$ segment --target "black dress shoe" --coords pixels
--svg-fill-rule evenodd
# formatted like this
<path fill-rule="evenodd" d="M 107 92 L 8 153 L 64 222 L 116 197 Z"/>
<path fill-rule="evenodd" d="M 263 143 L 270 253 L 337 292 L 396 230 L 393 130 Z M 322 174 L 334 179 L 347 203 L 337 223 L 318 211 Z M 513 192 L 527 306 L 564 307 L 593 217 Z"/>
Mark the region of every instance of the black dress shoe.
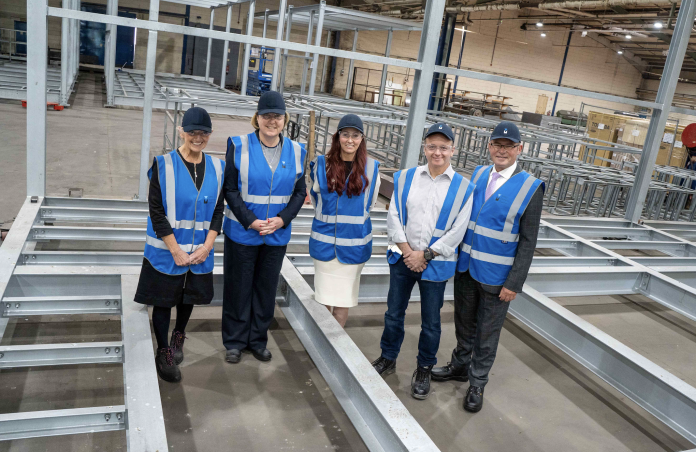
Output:
<path fill-rule="evenodd" d="M 170 382 L 179 382 L 181 379 L 181 375 L 180 370 L 174 361 L 172 348 L 166 347 L 164 348 L 158 349 L 155 360 L 157 373 L 164 380 Z"/>
<path fill-rule="evenodd" d="M 379 374 L 383 377 L 395 372 L 396 360 L 390 360 L 380 356 L 378 359 L 371 363 L 373 367 L 377 372 Z"/>
<path fill-rule="evenodd" d="M 240 362 L 241 358 L 241 351 L 238 349 L 231 349 L 226 351 L 226 353 L 225 360 L 230 363 L 236 363 Z"/>
<path fill-rule="evenodd" d="M 468 375 L 467 370 L 464 366 L 458 367 L 451 363 L 447 363 L 447 365 L 440 367 L 433 368 L 431 372 L 432 378 L 435 381 L 447 381 L 452 380 L 464 382 L 468 381 Z"/>
<path fill-rule="evenodd" d="M 419 365 L 412 376 L 411 389 L 411 394 L 415 399 L 424 400 L 429 396 L 430 390 L 430 384 L 432 365 L 423 367 Z"/>
<path fill-rule="evenodd" d="M 463 408 L 467 411 L 475 413 L 480 411 L 482 409 L 483 401 L 483 388 L 476 386 L 470 386 L 467 391 L 464 401 Z"/>
<path fill-rule="evenodd" d="M 253 355 L 257 360 L 266 362 L 271 360 L 272 356 L 271 352 L 267 349 L 266 348 L 263 348 L 259 349 L 252 350 Z"/>

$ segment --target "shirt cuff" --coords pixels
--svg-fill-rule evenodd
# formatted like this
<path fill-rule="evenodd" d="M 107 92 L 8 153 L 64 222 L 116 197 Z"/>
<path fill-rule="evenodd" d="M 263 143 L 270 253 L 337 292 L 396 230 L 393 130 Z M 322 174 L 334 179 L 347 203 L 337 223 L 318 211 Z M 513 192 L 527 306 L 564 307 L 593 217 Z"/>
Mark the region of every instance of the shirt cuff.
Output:
<path fill-rule="evenodd" d="M 403 243 L 407 242 L 407 239 L 404 231 L 400 229 L 398 229 L 388 234 L 390 235 L 388 237 L 390 243 Z"/>
<path fill-rule="evenodd" d="M 439 240 L 429 247 L 431 250 L 446 258 L 451 257 L 454 253 L 456 249 L 447 245 L 441 242 L 443 240 Z"/>

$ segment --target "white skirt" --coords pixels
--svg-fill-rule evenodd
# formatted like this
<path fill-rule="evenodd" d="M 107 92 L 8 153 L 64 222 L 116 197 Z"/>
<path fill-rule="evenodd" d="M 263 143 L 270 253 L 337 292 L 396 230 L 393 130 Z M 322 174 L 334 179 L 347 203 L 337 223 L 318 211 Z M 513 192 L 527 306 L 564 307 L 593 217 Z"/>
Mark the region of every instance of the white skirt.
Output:
<path fill-rule="evenodd" d="M 358 305 L 358 300 L 360 281 L 360 275 L 365 264 L 346 264 L 340 263 L 337 258 L 327 262 L 314 259 L 315 274 L 314 276 L 315 300 L 320 303 L 329 306 L 350 308 Z"/>

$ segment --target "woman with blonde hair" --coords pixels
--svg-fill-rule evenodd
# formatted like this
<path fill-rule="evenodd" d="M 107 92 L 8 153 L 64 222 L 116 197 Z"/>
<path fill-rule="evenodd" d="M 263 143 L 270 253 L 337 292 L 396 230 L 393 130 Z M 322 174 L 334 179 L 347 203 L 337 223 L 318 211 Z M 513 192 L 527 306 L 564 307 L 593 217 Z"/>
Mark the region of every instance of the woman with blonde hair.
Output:
<path fill-rule="evenodd" d="M 224 282 L 222 333 L 227 362 L 239 363 L 242 350 L 249 350 L 259 361 L 269 361 L 272 356 L 267 347 L 267 332 L 273 318 L 277 286 L 284 256 L 291 234 L 291 222 L 299 212 L 306 196 L 304 165 L 306 154 L 304 146 L 285 137 L 281 133 L 289 118 L 282 95 L 273 91 L 261 95 L 252 123 L 257 130 L 249 134 L 229 138 L 226 158 L 225 197 L 227 204 L 223 228 L 225 235 Z"/>
<path fill-rule="evenodd" d="M 380 181 L 378 162 L 368 157 L 362 121 L 357 115 L 349 114 L 340 119 L 337 132 L 333 136 L 331 148 L 325 156 L 318 156 L 310 165 L 313 184 L 310 193 L 315 212 L 309 244 L 309 252 L 314 261 L 315 271 L 314 281 L 316 301 L 326 305 L 341 326 L 345 326 L 350 307 L 357 306 L 361 272 L 372 253 L 372 229 L 370 211 L 377 199 Z"/>

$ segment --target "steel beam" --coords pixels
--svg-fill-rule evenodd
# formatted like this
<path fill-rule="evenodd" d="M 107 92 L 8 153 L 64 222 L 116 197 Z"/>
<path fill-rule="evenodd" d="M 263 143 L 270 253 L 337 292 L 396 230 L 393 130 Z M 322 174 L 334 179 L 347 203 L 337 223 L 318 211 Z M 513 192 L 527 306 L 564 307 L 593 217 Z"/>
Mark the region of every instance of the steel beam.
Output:
<path fill-rule="evenodd" d="M 63 296 L 3 297 L 0 303 L 2 317 L 18 317 L 38 315 L 104 314 L 119 315 L 121 311 L 120 295 L 96 295 L 94 296 Z"/>
<path fill-rule="evenodd" d="M 301 95 L 305 95 L 306 82 L 307 76 L 307 69 L 308 63 L 310 56 L 310 52 L 306 51 L 304 56 L 302 74 L 300 89 Z M 307 34 L 307 46 L 311 45 L 314 26 L 315 10 L 310 12 Z"/>
<path fill-rule="evenodd" d="M 378 99 L 378 104 L 381 105 L 384 103 L 384 95 L 386 86 L 388 70 L 388 65 L 383 65 L 380 85 Z M 385 53 L 385 58 L 390 56 L 393 35 L 393 31 L 391 28 L 388 33 L 387 43 Z"/>
<path fill-rule="evenodd" d="M 225 39 L 224 43 L 221 75 L 220 88 L 225 89 L 226 81 L 226 75 L 228 63 L 229 53 L 229 41 Z M 229 34 L 230 30 L 231 21 L 232 13 L 232 4 L 229 4 L 227 9 L 226 24 L 225 33 Z"/>
<path fill-rule="evenodd" d="M 279 84 L 279 76 L 280 58 L 282 47 L 276 45 L 274 56 L 271 85 L 270 90 L 277 91 Z M 287 0 L 280 0 L 279 5 L 279 18 L 277 23 L 276 38 L 276 42 L 283 44 L 282 43 L 283 31 L 285 19 Z"/>
<path fill-rule="evenodd" d="M 623 344 L 548 298 L 538 291 L 525 284 L 523 291 L 510 303 L 509 312 L 526 325 L 639 405 L 692 443 L 696 442 L 696 390 L 682 380 L 634 351 Z"/>
<path fill-rule="evenodd" d="M 123 275 L 121 279 L 121 287 L 123 310 L 121 324 L 125 361 L 123 367 L 125 393 L 124 399 L 128 414 L 127 446 L 129 451 L 169 451 L 167 441 L 160 394 L 152 347 L 152 339 L 147 306 L 133 301 L 138 282 L 139 275 Z"/>
<path fill-rule="evenodd" d="M 126 429 L 126 406 L 111 406 L 107 407 L 79 408 L 75 409 L 0 414 L 0 441 L 14 440 L 41 437 L 68 435 L 122 430 Z"/>
<path fill-rule="evenodd" d="M 70 67 L 69 60 L 71 46 L 70 43 L 70 35 L 71 25 L 69 19 L 65 18 L 61 18 L 61 78 L 60 101 L 60 105 L 67 105 L 69 96 L 68 89 L 68 72 Z M 68 8 L 72 2 L 72 0 L 62 0 L 62 8 Z"/>
<path fill-rule="evenodd" d="M 279 288 L 279 304 L 285 316 L 370 451 L 440 451 L 383 380 L 374 370 L 365 356 L 325 308 L 314 301 L 313 292 L 296 269 L 288 259 L 284 259 Z"/>
<path fill-rule="evenodd" d="M 146 62 L 145 85 L 143 103 L 143 115 L 140 166 L 138 198 L 143 200 L 147 200 L 148 186 L 149 180 L 147 176 L 147 172 L 150 167 L 150 146 L 152 119 L 152 107 L 154 91 L 154 84 L 158 31 L 149 29 L 146 58 Z M 159 0 L 150 0 L 150 6 L 148 22 L 157 24 L 159 12 Z"/>
<path fill-rule="evenodd" d="M 322 0 L 320 4 L 319 12 L 318 13 L 317 26 L 315 38 L 315 46 L 320 48 L 323 29 L 325 11 L 326 9 L 326 2 Z M 309 96 L 314 96 L 315 89 L 316 83 L 316 77 L 318 68 L 319 60 L 319 54 L 314 53 L 312 58 L 311 69 L 310 71 Z"/>
<path fill-rule="evenodd" d="M 640 220 L 660 145 L 678 81 L 696 14 L 696 2 L 692 1 L 682 2 L 679 12 L 675 28 L 668 52 L 667 58 L 656 97 L 657 107 L 653 109 L 639 165 L 635 173 L 635 181 L 626 205 L 626 219 L 636 222 Z"/>
<path fill-rule="evenodd" d="M 242 74 L 242 82 L 240 90 L 240 94 L 246 95 L 247 89 L 248 77 L 250 58 L 251 48 L 251 44 L 245 44 L 244 49 L 244 54 Z M 247 26 L 246 33 L 249 37 L 253 35 L 253 29 L 255 6 L 255 0 L 251 0 L 249 3 L 249 9 L 247 19 Z M 265 33 L 265 26 L 264 28 L 264 35 Z"/>
<path fill-rule="evenodd" d="M 435 69 L 435 60 L 437 52 L 438 39 L 442 22 L 446 0 L 431 0 L 426 3 L 426 11 L 420 43 L 418 61 L 422 66 L 420 70 L 416 70 L 414 78 L 412 95 L 400 165 L 401 169 L 417 166 L 421 149 L 432 80 Z"/>
<path fill-rule="evenodd" d="M 110 23 L 107 27 L 107 37 L 105 47 L 105 61 L 104 59 L 107 99 L 106 105 L 110 106 L 114 106 L 114 90 L 115 68 L 117 30 L 117 26 Z M 107 0 L 107 14 L 118 16 L 118 0 Z"/>
<path fill-rule="evenodd" d="M 327 64 L 328 56 L 323 54 L 322 70 L 320 80 L 321 80 L 320 87 L 320 91 L 321 93 L 325 92 L 326 81 L 327 73 Z M 327 33 L 326 45 L 327 49 L 330 45 L 331 37 L 331 30 L 328 30 Z"/>
<path fill-rule="evenodd" d="M 279 78 L 278 91 L 282 94 L 284 91 L 286 68 L 287 70 L 287 63 L 289 52 L 286 47 L 283 52 Z M 287 19 L 287 24 L 285 32 L 285 41 L 290 42 L 291 31 L 293 14 L 293 5 L 288 6 Z M 268 8 L 265 15 L 265 21 L 268 17 Z"/>
<path fill-rule="evenodd" d="M 76 343 L 33 345 L 0 346 L 0 369 L 47 366 L 88 364 L 106 364 L 123 363 L 123 342 L 94 342 L 92 343 Z"/>

